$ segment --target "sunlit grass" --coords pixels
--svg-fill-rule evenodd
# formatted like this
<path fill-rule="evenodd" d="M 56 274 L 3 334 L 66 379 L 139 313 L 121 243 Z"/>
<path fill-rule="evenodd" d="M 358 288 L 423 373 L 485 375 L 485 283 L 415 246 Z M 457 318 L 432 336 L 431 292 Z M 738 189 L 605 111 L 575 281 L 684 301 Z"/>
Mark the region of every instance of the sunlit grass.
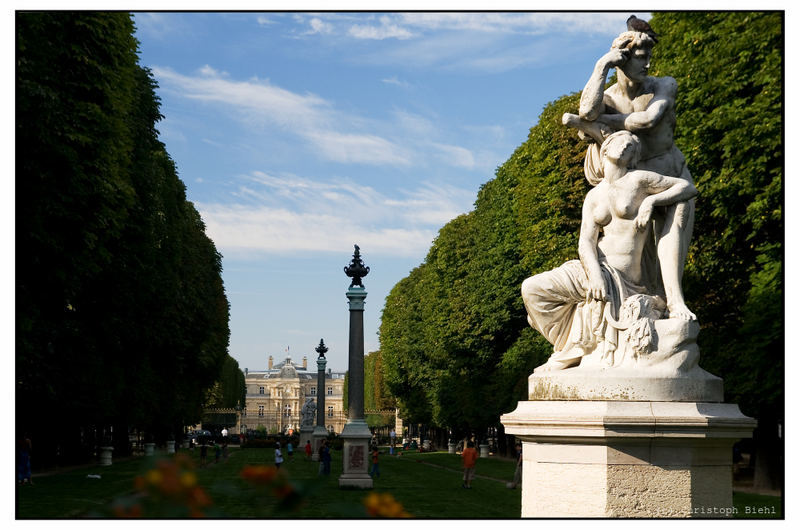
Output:
<path fill-rule="evenodd" d="M 379 515 L 399 516 L 404 513 L 417 518 L 520 518 L 520 489 L 506 489 L 505 483 L 514 475 L 513 460 L 496 458 L 479 459 L 476 468 L 478 476 L 469 491 L 461 488 L 461 456 L 451 454 L 406 452 L 401 456 L 380 455 L 380 477 L 374 480 L 374 487 L 371 491 L 339 489 L 338 478 L 341 473 L 341 452 L 334 452 L 330 477 L 318 476 L 318 462 L 306 461 L 301 453 L 281 466 L 288 483 L 273 472 L 273 451 L 266 449 L 232 449 L 228 461 L 199 467 L 199 456 L 189 451 L 185 453 L 194 465 L 187 488 L 200 488 L 213 503 L 199 512 L 206 516 L 232 518 L 357 518 Z M 149 484 L 156 491 L 165 488 L 149 470 L 158 468 L 159 458 L 140 458 L 116 463 L 112 466 L 85 468 L 36 478 L 34 486 L 17 487 L 17 518 L 28 519 L 76 518 L 91 515 L 109 517 L 120 514 L 137 515 L 136 506 L 144 491 L 143 484 Z M 781 498 L 739 493 L 734 493 L 735 517 L 779 518 L 781 513 Z M 186 506 L 163 504 L 163 512 L 149 515 L 157 517 L 186 517 L 192 511 Z M 124 510 L 111 508 L 115 499 L 124 499 Z M 101 475 L 100 479 L 87 478 L 87 475 Z"/>

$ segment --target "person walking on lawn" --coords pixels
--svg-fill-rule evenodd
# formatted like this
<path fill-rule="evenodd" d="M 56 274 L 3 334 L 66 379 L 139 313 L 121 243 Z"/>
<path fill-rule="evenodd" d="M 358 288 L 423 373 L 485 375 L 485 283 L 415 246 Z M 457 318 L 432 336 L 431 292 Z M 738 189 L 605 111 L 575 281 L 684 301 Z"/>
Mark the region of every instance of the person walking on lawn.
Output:
<path fill-rule="evenodd" d="M 374 478 L 378 477 L 380 476 L 379 463 L 379 453 L 377 445 L 372 445 L 371 452 L 372 465 L 371 470 L 369 474 Z"/>
<path fill-rule="evenodd" d="M 464 470 L 462 488 L 467 489 L 471 489 L 471 483 L 475 475 L 475 465 L 478 457 L 478 453 L 474 447 L 474 442 L 470 441 L 467 445 L 467 448 L 461 453 Z"/>

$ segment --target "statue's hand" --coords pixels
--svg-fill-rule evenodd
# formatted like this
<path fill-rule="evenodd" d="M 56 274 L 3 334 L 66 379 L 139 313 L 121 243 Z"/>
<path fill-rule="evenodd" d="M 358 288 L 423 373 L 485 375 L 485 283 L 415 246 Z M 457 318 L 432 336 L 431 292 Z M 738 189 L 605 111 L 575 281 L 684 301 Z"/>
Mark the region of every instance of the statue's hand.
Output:
<path fill-rule="evenodd" d="M 652 216 L 653 208 L 652 201 L 645 200 L 641 204 L 639 208 L 638 214 L 636 218 L 634 223 L 637 230 L 642 231 L 646 229 Z"/>
<path fill-rule="evenodd" d="M 605 283 L 602 277 L 594 277 L 590 276 L 588 289 L 586 294 L 587 302 L 593 300 L 606 301 L 606 294 Z"/>
<path fill-rule="evenodd" d="M 620 66 L 626 63 L 630 57 L 630 50 L 621 48 L 613 48 L 603 57 L 604 63 L 610 67 L 615 67 Z"/>

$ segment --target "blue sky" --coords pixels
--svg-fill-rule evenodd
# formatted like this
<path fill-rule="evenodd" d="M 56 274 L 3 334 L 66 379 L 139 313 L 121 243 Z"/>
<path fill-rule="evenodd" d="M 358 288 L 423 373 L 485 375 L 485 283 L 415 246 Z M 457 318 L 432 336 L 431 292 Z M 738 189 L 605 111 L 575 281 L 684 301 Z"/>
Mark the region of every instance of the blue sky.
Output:
<path fill-rule="evenodd" d="M 380 314 L 390 289 L 423 260 L 438 229 L 455 216 L 471 210 L 479 188 L 524 140 L 546 103 L 582 88 L 597 59 L 609 49 L 612 38 L 625 29 L 626 12 L 592 14 L 564 13 L 135 13 L 142 65 L 153 70 L 165 119 L 157 126 L 164 142 L 223 259 L 223 277 L 231 307 L 230 353 L 244 369 L 264 369 L 270 354 L 280 361 L 287 353 L 299 362 L 305 354 L 313 367 L 314 348 L 322 337 L 330 348 L 328 366 L 338 371 L 347 369 L 348 309 L 344 294 L 350 282 L 343 272 L 357 242 L 371 271 L 364 281 L 368 294 L 365 312 L 365 351 L 377 350 Z"/>

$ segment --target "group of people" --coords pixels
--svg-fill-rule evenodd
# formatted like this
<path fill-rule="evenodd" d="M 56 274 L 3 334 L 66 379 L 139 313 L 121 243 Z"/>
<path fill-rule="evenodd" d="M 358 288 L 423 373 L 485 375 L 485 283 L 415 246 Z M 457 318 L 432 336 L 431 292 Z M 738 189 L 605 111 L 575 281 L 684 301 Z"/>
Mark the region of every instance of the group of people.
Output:
<path fill-rule="evenodd" d="M 228 439 L 226 435 L 223 439 L 221 444 L 216 441 L 213 442 L 214 456 L 214 463 L 219 463 L 221 459 L 226 462 L 228 458 Z M 208 446 L 205 440 L 201 440 L 200 445 L 200 463 L 201 467 L 205 467 L 207 463 Z"/>

